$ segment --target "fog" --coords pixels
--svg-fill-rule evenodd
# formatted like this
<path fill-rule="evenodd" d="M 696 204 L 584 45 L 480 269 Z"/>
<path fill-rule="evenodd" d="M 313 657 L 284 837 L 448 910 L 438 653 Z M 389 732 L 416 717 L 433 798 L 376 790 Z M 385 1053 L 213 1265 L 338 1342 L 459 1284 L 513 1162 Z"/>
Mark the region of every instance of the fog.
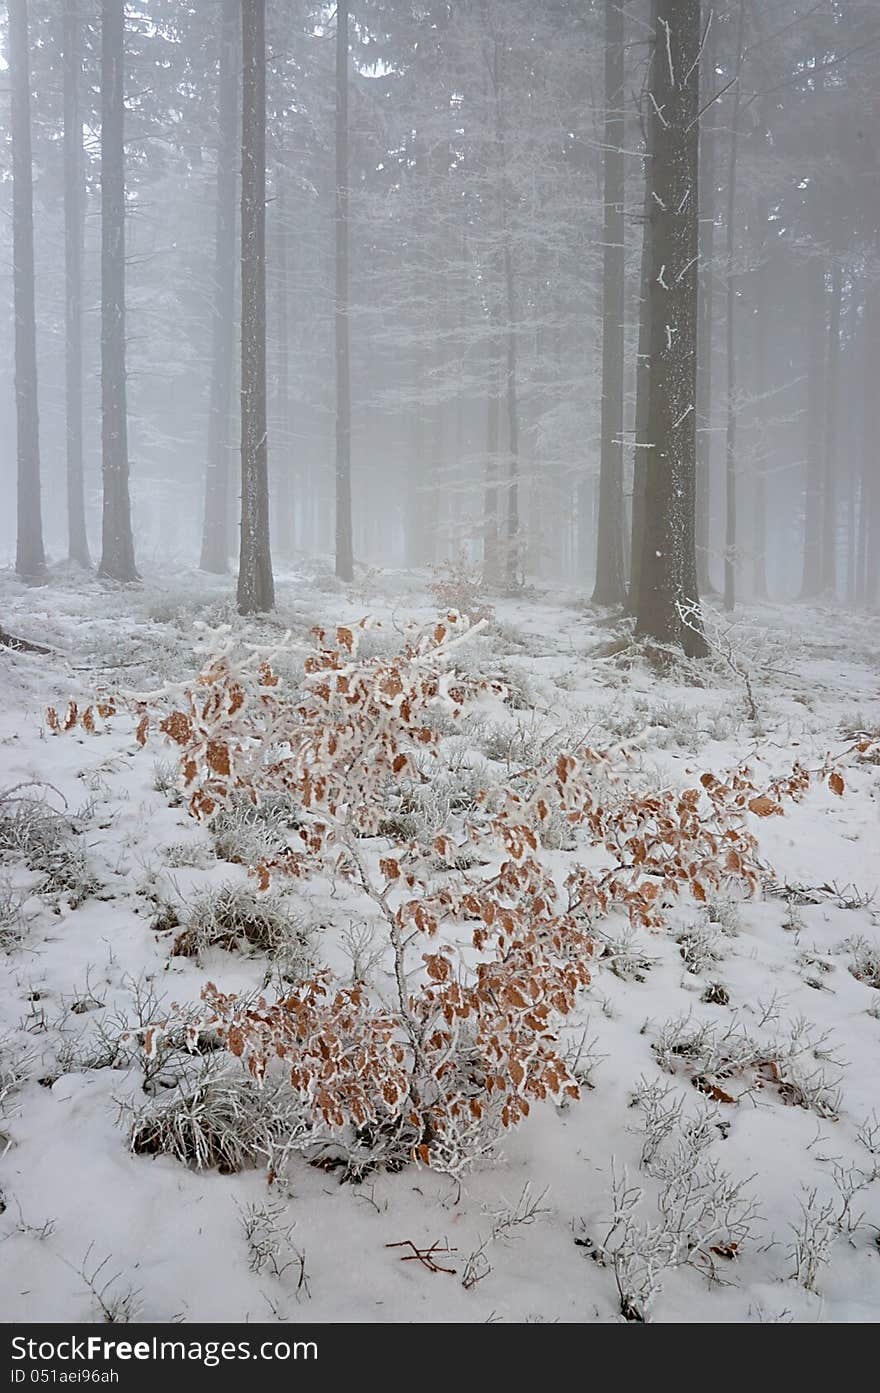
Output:
<path fill-rule="evenodd" d="M 351 4 L 347 69 L 340 72 L 333 14 L 300 2 L 266 5 L 265 116 L 266 369 L 269 509 L 275 565 L 335 551 L 337 420 L 348 415 L 354 564 L 364 567 L 438 564 L 462 554 L 514 587 L 532 579 L 596 588 L 597 534 L 613 540 L 612 566 L 628 574 L 639 446 L 655 461 L 658 442 L 636 439 L 636 362 L 651 270 L 642 282 L 644 211 L 664 212 L 645 190 L 652 120 L 657 127 L 649 4 L 612 5 L 621 30 L 605 48 L 605 5 L 484 0 L 431 6 Z M 877 78 L 880 17 L 871 3 L 796 3 L 702 5 L 697 69 L 700 145 L 698 261 L 685 275 L 700 303 L 696 336 L 674 347 L 699 360 L 694 442 L 673 445 L 695 453 L 694 529 L 700 587 L 733 597 L 784 600 L 821 592 L 852 605 L 877 604 L 879 534 L 876 395 L 880 314 Z M 241 35 L 220 1 L 189 7 L 161 0 L 124 7 L 125 364 L 132 531 L 140 564 L 188 568 L 202 553 L 207 471 L 226 471 L 227 493 L 209 527 L 226 531 L 212 565 L 235 564 L 242 490 L 239 417 L 241 293 Z M 71 10 L 76 124 L 64 137 L 65 3 L 28 4 L 41 511 L 47 561 L 59 565 L 69 553 L 66 425 L 73 407 L 65 379 L 65 342 L 82 343 L 82 485 L 91 559 L 101 557 L 102 6 L 82 0 Z M 12 274 L 1 287 L 8 326 L 0 360 L 4 497 L 16 495 Z M 15 73 L 6 67 L 1 261 L 12 272 L 13 195 L 10 92 Z M 65 273 L 65 161 L 73 161 L 81 206 Z M 80 325 L 64 324 L 72 259 L 83 271 Z M 338 382 L 334 320 L 348 331 L 351 391 Z M 17 517 L 5 508 L 0 547 L 14 561 Z M 337 281 L 341 232 L 349 261 L 346 284 Z M 338 125 L 340 83 L 347 97 L 347 121 Z"/>

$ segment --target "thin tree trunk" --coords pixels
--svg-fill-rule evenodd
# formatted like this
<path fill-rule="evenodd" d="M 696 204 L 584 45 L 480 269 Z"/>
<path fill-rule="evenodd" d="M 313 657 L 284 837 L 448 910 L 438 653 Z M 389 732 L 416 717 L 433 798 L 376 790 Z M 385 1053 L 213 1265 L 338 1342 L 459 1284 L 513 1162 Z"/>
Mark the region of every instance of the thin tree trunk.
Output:
<path fill-rule="evenodd" d="M 626 593 L 623 550 L 623 441 L 625 270 L 624 223 L 624 21 L 621 0 L 605 0 L 605 35 L 604 216 L 603 259 L 601 440 L 596 576 L 592 600 L 599 605 L 616 605 L 622 603 Z"/>
<path fill-rule="evenodd" d="M 335 206 L 335 316 L 336 412 L 336 530 L 336 575 L 345 582 L 353 581 L 353 552 L 351 474 L 351 418 L 349 292 L 349 213 L 348 126 L 348 78 L 349 0 L 337 0 L 335 152 L 336 165 Z"/>
<path fill-rule="evenodd" d="M 638 613 L 645 530 L 645 502 L 647 471 L 651 450 L 649 431 L 651 370 L 650 318 L 652 260 L 651 253 L 651 214 L 653 203 L 651 195 L 651 161 L 647 150 L 644 165 L 644 195 L 642 245 L 639 283 L 640 290 L 639 326 L 636 369 L 636 399 L 634 429 L 633 486 L 631 532 L 631 559 L 627 611 L 631 616 Z"/>
<path fill-rule="evenodd" d="M 101 575 L 123 582 L 137 580 L 131 522 L 127 428 L 125 310 L 125 181 L 124 158 L 124 0 L 103 0 L 101 76 L 102 116 L 101 141 L 102 239 L 102 333 L 101 338 L 103 502 Z"/>
<path fill-rule="evenodd" d="M 274 604 L 274 584 L 271 561 L 268 488 L 265 261 L 266 146 L 266 91 L 265 0 L 242 0 L 243 40 L 241 251 L 242 304 L 241 350 L 241 466 L 242 470 L 241 541 L 237 599 L 239 611 L 244 614 L 270 610 Z"/>
<path fill-rule="evenodd" d="M 727 193 L 726 274 L 726 347 L 727 393 L 725 455 L 725 489 L 726 511 L 724 571 L 724 609 L 729 612 L 734 609 L 736 597 L 737 533 L 737 454 L 736 349 L 735 336 L 736 278 L 734 269 L 737 172 L 741 94 L 740 80 L 743 51 L 745 11 L 744 0 L 740 0 L 736 47 L 735 91 L 729 153 Z"/>
<path fill-rule="evenodd" d="M 65 285 L 66 468 L 69 560 L 87 568 L 91 565 L 85 517 L 83 464 L 82 337 L 83 177 L 82 119 L 79 107 L 79 89 L 82 67 L 79 39 L 78 0 L 65 0 L 63 19 Z"/>
<path fill-rule="evenodd" d="M 211 373 L 203 534 L 200 567 L 218 575 L 228 571 L 228 543 L 230 532 L 230 504 L 235 314 L 235 243 L 239 61 L 239 0 L 223 0 L 218 99 L 217 173 L 212 311 Z"/>
<path fill-rule="evenodd" d="M 700 0 L 655 0 L 656 51 L 651 76 L 652 93 L 649 142 L 652 156 L 650 355 L 651 380 L 648 437 L 651 447 L 646 473 L 644 533 L 636 631 L 660 643 L 680 645 L 689 656 L 701 656 L 707 651 L 698 618 L 683 619 L 682 605 L 698 601 L 694 528 L 696 461 L 696 375 L 699 199 L 698 195 L 699 53 L 701 41 Z"/>
<path fill-rule="evenodd" d="M 284 557 L 291 558 L 294 544 L 294 518 L 293 455 L 291 438 L 289 372 L 289 241 L 284 170 L 276 168 L 276 228 L 278 290 L 276 296 L 277 318 L 277 355 L 276 390 L 277 438 L 273 457 L 274 467 L 277 472 L 276 491 L 278 514 L 276 529 L 279 550 Z"/>
<path fill-rule="evenodd" d="M 766 352 L 769 287 L 768 264 L 764 242 L 764 228 L 766 213 L 762 199 L 758 199 L 756 210 L 756 225 L 759 231 L 757 254 L 760 259 L 755 278 L 755 301 L 753 307 L 756 448 L 754 458 L 753 493 L 753 532 L 752 541 L 753 563 L 753 592 L 757 599 L 767 598 L 767 580 L 766 557 L 767 546 L 766 493 L 766 473 L 768 449 L 767 428 L 767 385 Z"/>
<path fill-rule="evenodd" d="M 863 461 L 863 507 L 866 511 L 865 603 L 872 608 L 880 604 L 880 460 L 877 449 L 877 441 L 880 430 L 877 383 L 880 378 L 880 291 L 874 289 L 866 315 L 866 332 L 867 340 L 864 368 L 863 429 L 862 441 Z"/>
<path fill-rule="evenodd" d="M 808 312 L 806 342 L 807 363 L 806 386 L 807 391 L 805 456 L 804 525 L 803 571 L 800 595 L 802 599 L 812 599 L 820 593 L 822 584 L 822 505 L 823 485 L 821 439 L 824 410 L 824 347 L 826 338 L 825 267 L 819 257 L 813 257 L 806 263 Z"/>
<path fill-rule="evenodd" d="M 499 215 L 506 314 L 505 385 L 507 440 L 507 468 L 503 558 L 505 582 L 511 590 L 517 585 L 521 563 L 519 531 L 519 431 L 517 388 L 517 302 L 509 221 L 510 217 L 505 118 L 503 103 L 502 47 L 497 35 L 494 40 L 492 70 L 492 88 L 494 101 L 495 135 L 499 189 Z"/>
<path fill-rule="evenodd" d="M 697 403 L 697 465 L 695 530 L 698 582 L 701 593 L 712 590 L 710 570 L 712 477 L 712 388 L 715 230 L 716 192 L 716 145 L 715 106 L 707 108 L 700 122 L 700 254 L 698 328 Z M 718 17 L 716 12 L 710 15 L 700 67 L 700 103 L 705 108 L 715 94 L 718 80 L 716 74 Z"/>
<path fill-rule="evenodd" d="M 831 597 L 835 595 L 837 579 L 837 491 L 836 484 L 838 413 L 840 368 L 840 331 L 843 267 L 839 257 L 835 257 L 832 268 L 831 302 L 828 333 L 827 377 L 823 466 L 822 545 L 822 590 Z"/>
<path fill-rule="evenodd" d="M 15 384 L 17 434 L 17 537 L 16 572 L 27 580 L 40 578 L 46 570 L 42 531 L 36 342 L 33 213 L 33 177 L 32 170 L 27 0 L 9 0 L 9 62 L 11 82 L 11 127 L 13 154 L 13 256 Z"/>
<path fill-rule="evenodd" d="M 506 355 L 505 388 L 507 415 L 507 447 L 508 464 L 505 566 L 507 588 L 514 589 L 518 583 L 521 565 L 519 527 L 519 423 L 517 393 L 517 313 L 512 258 L 509 236 L 505 236 L 504 252 L 506 296 L 508 321 Z"/>
<path fill-rule="evenodd" d="M 498 365 L 493 353 L 490 365 L 486 409 L 486 464 L 483 507 L 483 574 L 485 584 L 493 588 L 501 583 L 498 522 L 498 456 L 500 436 L 500 400 L 498 390 Z"/>

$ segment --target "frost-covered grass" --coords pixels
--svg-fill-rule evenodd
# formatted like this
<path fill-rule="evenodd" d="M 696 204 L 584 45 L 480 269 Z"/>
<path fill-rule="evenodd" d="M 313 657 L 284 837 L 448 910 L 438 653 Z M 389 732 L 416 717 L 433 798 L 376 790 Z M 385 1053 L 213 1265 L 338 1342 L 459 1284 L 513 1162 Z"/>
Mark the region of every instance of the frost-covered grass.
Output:
<path fill-rule="evenodd" d="M 668 929 L 648 933 L 613 915 L 598 926 L 592 982 L 559 1045 L 582 1084 L 581 1100 L 538 1106 L 459 1182 L 422 1168 L 375 1169 L 370 1136 L 317 1147 L 280 1069 L 261 1090 L 206 1031 L 194 1049 L 181 1028 L 145 1054 L 146 1034 L 178 1003 L 195 1023 L 205 982 L 253 998 L 285 991 L 316 963 L 327 963 L 337 981 L 393 997 L 392 959 L 373 905 L 344 896 L 329 877 L 257 887 L 247 868 L 296 844 L 297 808 L 281 802 L 235 806 L 203 828 L 188 819 L 170 747 L 139 749 L 122 717 L 103 735 L 46 736 L 44 708 L 119 686 L 139 690 L 192 672 L 197 620 L 262 641 L 372 614 L 387 625 L 364 636 L 368 652 L 387 651 L 401 617 L 431 618 L 436 605 L 422 578 L 374 571 L 347 591 L 320 564 L 279 580 L 277 613 L 251 624 L 236 615 L 227 581 L 195 574 L 115 592 L 90 577 L 29 589 L 3 578 L 4 624 L 51 646 L 51 656 L 4 655 L 0 737 L 0 1299 L 7 1319 L 101 1320 L 112 1302 L 146 1320 L 261 1320 L 270 1306 L 293 1320 L 302 1299 L 313 1320 L 868 1321 L 880 1317 L 880 1137 L 875 1086 L 880 1064 L 879 765 L 854 758 L 841 799 L 824 787 L 756 829 L 768 870 L 764 893 L 752 900 L 722 895 L 674 913 Z M 683 662 L 658 671 L 623 625 L 612 631 L 576 595 L 492 598 L 488 627 L 461 656 L 466 675 L 487 674 L 502 688 L 458 725 L 443 722 L 440 764 L 424 763 L 382 831 L 400 840 L 429 838 L 476 807 L 497 807 L 525 769 L 582 741 L 597 749 L 626 745 L 630 788 L 683 784 L 757 754 L 781 774 L 797 758 L 809 766 L 880 725 L 878 620 L 803 607 L 749 609 L 700 672 Z M 546 830 L 544 854 L 556 869 L 586 853 L 563 817 Z M 439 1276 L 386 1244 L 450 1247 Z M 736 654 L 751 655 L 752 717 Z M 285 675 L 295 683 L 302 672 L 292 655 Z M 603 799 L 620 794 L 596 776 Z"/>

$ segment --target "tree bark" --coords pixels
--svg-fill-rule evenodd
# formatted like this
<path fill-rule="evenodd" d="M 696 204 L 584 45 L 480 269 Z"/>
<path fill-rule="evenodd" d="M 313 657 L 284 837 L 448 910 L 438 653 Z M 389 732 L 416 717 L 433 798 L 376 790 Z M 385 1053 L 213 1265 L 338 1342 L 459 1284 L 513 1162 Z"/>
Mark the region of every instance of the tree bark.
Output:
<path fill-rule="evenodd" d="M 66 447 L 66 467 L 69 559 L 87 569 L 91 564 L 86 528 L 83 467 L 82 336 L 83 177 L 82 119 L 79 107 L 79 90 L 82 67 L 79 39 L 78 0 L 65 0 L 63 19 L 64 133 L 65 307 Z"/>
<path fill-rule="evenodd" d="M 274 584 L 271 559 L 268 490 L 265 262 L 266 144 L 266 93 L 265 0 L 242 0 L 243 72 L 242 121 L 241 274 L 242 285 L 241 374 L 241 541 L 237 598 L 240 613 L 247 614 L 269 610 L 274 606 Z"/>
<path fill-rule="evenodd" d="M 349 0 L 337 0 L 335 147 L 336 174 L 335 191 L 335 312 L 334 316 L 336 381 L 336 464 L 335 468 L 336 510 L 335 544 L 336 550 L 336 576 L 349 583 L 354 577 L 351 480 L 351 413 L 349 291 L 349 181 L 348 130 Z"/>
<path fill-rule="evenodd" d="M 726 512 L 724 570 L 724 609 L 730 613 L 735 608 L 738 527 L 737 510 L 737 454 L 736 349 L 735 320 L 736 316 L 735 225 L 741 91 L 740 81 L 743 52 L 745 9 L 744 0 L 740 0 L 736 47 L 735 92 L 730 138 L 727 187 L 726 276 L 726 357 L 727 385 L 725 460 L 725 490 Z"/>
<path fill-rule="evenodd" d="M 8 0 L 9 29 L 8 34 L 11 87 L 11 128 L 13 155 L 13 258 L 15 386 L 17 434 L 17 537 L 16 572 L 25 580 L 39 579 L 46 570 L 42 531 L 36 339 L 33 212 L 33 178 L 32 167 L 27 0 Z"/>
<path fill-rule="evenodd" d="M 229 570 L 231 455 L 235 317 L 235 242 L 239 60 L 239 0 L 223 0 L 218 96 L 217 183 L 216 190 L 214 262 L 212 300 L 211 371 L 203 532 L 200 564 L 203 569 L 220 575 Z"/>
<path fill-rule="evenodd" d="M 756 599 L 767 598 L 767 518 L 766 473 L 768 450 L 767 427 L 767 380 L 766 353 L 769 288 L 768 265 L 765 242 L 766 207 L 760 197 L 756 202 L 757 255 L 759 263 L 755 276 L 755 297 L 753 307 L 755 406 L 755 447 L 753 471 L 753 529 L 752 542 L 753 564 L 753 593 Z"/>
<path fill-rule="evenodd" d="M 822 591 L 831 597 L 835 595 L 837 580 L 837 490 L 836 485 L 838 412 L 840 369 L 840 330 L 843 269 L 840 257 L 836 256 L 832 265 L 831 299 L 828 334 L 825 428 L 823 456 L 822 545 Z"/>
<path fill-rule="evenodd" d="M 812 257 L 806 262 L 808 312 L 806 342 L 807 366 L 806 380 L 807 402 L 805 417 L 806 429 L 805 451 L 804 532 L 803 570 L 800 599 L 812 599 L 820 593 L 822 584 L 822 503 L 823 485 L 821 444 L 825 386 L 823 369 L 826 334 L 825 279 L 825 264 L 817 257 Z"/>
<path fill-rule="evenodd" d="M 645 485 L 645 519 L 636 631 L 658 643 L 680 645 L 690 657 L 705 654 L 705 641 L 696 617 L 685 624 L 680 606 L 697 600 L 694 522 L 696 462 L 696 372 L 699 199 L 698 195 L 699 51 L 701 41 L 700 0 L 655 0 L 656 46 L 651 75 L 652 93 L 649 143 L 652 156 L 650 319 L 650 398 L 648 432 L 650 446 Z"/>
<path fill-rule="evenodd" d="M 712 455 L 712 385 L 716 180 L 716 147 L 715 106 L 707 109 L 700 121 L 700 252 L 698 324 L 697 405 L 697 464 L 695 529 L 698 582 L 701 593 L 713 590 L 710 575 L 711 511 L 712 487 L 711 469 Z M 704 108 L 715 94 L 717 82 L 716 70 L 718 12 L 710 16 L 701 63 L 700 102 Z"/>
<path fill-rule="evenodd" d="M 596 578 L 592 599 L 595 604 L 610 606 L 622 603 L 626 593 L 623 550 L 623 445 L 625 265 L 624 228 L 624 21 L 621 0 L 605 0 L 604 236 L 603 243 L 601 452 L 600 461 Z"/>
<path fill-rule="evenodd" d="M 294 551 L 294 473 L 290 418 L 289 363 L 289 235 L 284 169 L 276 166 L 276 244 L 277 278 L 276 311 L 277 346 L 276 375 L 276 442 L 273 454 L 273 469 L 276 474 L 276 499 L 278 513 L 275 530 L 280 554 L 289 559 Z"/>
<path fill-rule="evenodd" d="M 651 449 L 649 436 L 650 394 L 651 378 L 650 335 L 651 279 L 652 270 L 651 241 L 652 182 L 650 152 L 646 150 L 644 165 L 644 195 L 642 245 L 640 271 L 640 301 L 636 372 L 636 399 L 634 429 L 633 486 L 631 529 L 631 557 L 627 612 L 632 615 L 638 614 L 643 553 L 645 542 L 645 501 L 647 472 Z"/>
<path fill-rule="evenodd" d="M 880 408 L 878 402 L 877 382 L 880 377 L 880 291 L 876 287 L 871 295 L 866 316 L 866 332 L 867 342 L 864 366 L 862 460 L 863 474 L 862 506 L 866 513 L 865 570 L 865 604 L 872 609 L 880 605 L 880 461 L 877 450 L 877 439 L 880 432 Z"/>
<path fill-rule="evenodd" d="M 124 156 L 124 0 L 103 0 L 102 19 L 101 90 L 102 118 L 101 139 L 102 248 L 101 257 L 102 321 L 101 341 L 103 501 L 101 575 L 122 582 L 137 580 L 131 524 L 127 422 L 125 346 L 125 183 Z"/>
<path fill-rule="evenodd" d="M 498 388 L 498 367 L 494 352 L 494 336 L 490 343 L 490 361 L 486 408 L 486 464 L 483 503 L 483 576 L 485 584 L 493 588 L 501 583 L 501 570 L 499 549 L 498 510 L 498 471 L 500 428 L 500 400 Z"/>

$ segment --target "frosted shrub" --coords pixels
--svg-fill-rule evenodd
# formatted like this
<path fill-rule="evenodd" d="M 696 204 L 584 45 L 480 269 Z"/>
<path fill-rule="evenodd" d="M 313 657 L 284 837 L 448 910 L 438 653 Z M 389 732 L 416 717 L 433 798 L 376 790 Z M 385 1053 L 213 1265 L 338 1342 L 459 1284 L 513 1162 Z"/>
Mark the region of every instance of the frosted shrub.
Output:
<path fill-rule="evenodd" d="M 219 1071 L 212 1065 L 206 1068 L 202 1077 L 171 1096 L 167 1095 L 152 1101 L 135 1113 L 130 1125 L 130 1150 L 139 1155 L 167 1154 L 196 1169 L 218 1169 L 221 1174 L 231 1174 L 258 1165 L 269 1165 L 278 1151 L 284 1149 L 303 1128 L 293 1094 L 281 1084 L 261 1088 L 244 1074 Z"/>
<path fill-rule="evenodd" d="M 485 584 L 482 569 L 478 566 L 470 564 L 462 551 L 456 558 L 433 570 L 434 578 L 429 588 L 437 607 L 442 610 L 452 610 L 464 616 L 472 623 L 491 620 L 494 616 L 494 610 L 484 591 Z"/>
<path fill-rule="evenodd" d="M 559 1032 L 591 976 L 593 926 L 621 913 L 637 928 L 661 928 L 680 896 L 704 904 L 731 885 L 754 891 L 762 875 L 750 819 L 782 814 L 782 799 L 802 797 L 813 775 L 801 767 L 761 788 L 745 765 L 722 777 L 706 773 L 692 789 L 630 789 L 627 755 L 579 746 L 512 769 L 499 789 L 474 787 L 444 804 L 445 825 L 430 831 L 417 815 L 400 837 L 394 819 L 413 818 L 416 790 L 446 769 L 437 713 L 455 726 L 470 704 L 502 695 L 498 683 L 455 668 L 457 649 L 479 628 L 452 610 L 434 624 L 405 629 L 398 643 L 361 656 L 358 639 L 367 624 L 316 630 L 298 687 L 286 689 L 272 649 L 240 645 L 228 632 L 218 635 L 195 679 L 124 698 L 135 712 L 137 741 L 146 743 L 153 725 L 179 748 L 179 782 L 193 817 L 208 824 L 245 799 L 257 808 L 277 799 L 296 810 L 287 845 L 252 865 L 255 887 L 243 916 L 241 894 L 219 914 L 216 901 L 184 928 L 183 945 L 244 942 L 271 950 L 278 922 L 264 897 L 281 877 L 331 879 L 344 910 L 354 904 L 384 936 L 393 990 L 379 998 L 362 979 L 345 986 L 325 967 L 312 971 L 272 997 L 244 998 L 206 986 L 199 1021 L 178 1012 L 144 1033 L 147 1057 L 181 1024 L 192 1049 L 206 1030 L 259 1082 L 285 1079 L 313 1141 L 332 1138 L 362 1166 L 364 1153 L 396 1163 L 414 1158 L 457 1175 L 537 1102 L 578 1097 L 578 1082 L 559 1043 Z M 543 857 L 545 833 L 564 820 L 591 864 Z M 48 716 L 50 729 L 93 728 L 116 708 L 114 704 Z"/>
<path fill-rule="evenodd" d="M 231 951 L 256 951 L 276 957 L 283 955 L 291 965 L 298 960 L 304 976 L 309 966 L 310 935 L 306 926 L 292 911 L 290 899 L 273 892 L 260 894 L 246 884 L 227 884 L 204 894 L 194 901 L 185 917 L 184 926 L 174 943 L 173 954 L 181 956 L 198 956 L 211 948 L 218 947 Z"/>

